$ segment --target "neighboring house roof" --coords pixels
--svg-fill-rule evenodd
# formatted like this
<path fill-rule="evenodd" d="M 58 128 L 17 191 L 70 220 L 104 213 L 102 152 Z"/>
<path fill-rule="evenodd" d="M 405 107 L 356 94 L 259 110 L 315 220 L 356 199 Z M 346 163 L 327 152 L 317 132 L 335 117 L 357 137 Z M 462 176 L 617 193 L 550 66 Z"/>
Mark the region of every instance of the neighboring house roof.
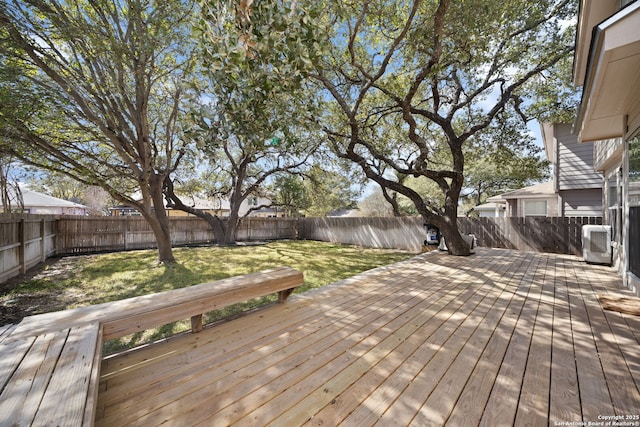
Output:
<path fill-rule="evenodd" d="M 477 211 L 489 211 L 493 212 L 497 209 L 504 208 L 505 204 L 504 203 L 494 202 L 489 202 L 474 207 L 473 209 Z"/>
<path fill-rule="evenodd" d="M 21 189 L 25 209 L 26 208 L 31 207 L 52 207 L 73 208 L 88 209 L 87 206 L 72 202 L 61 199 L 37 192 L 27 189 Z"/>
<path fill-rule="evenodd" d="M 358 209 L 338 209 L 340 210 L 335 210 L 327 214 L 327 217 L 361 217 L 360 210 Z"/>
<path fill-rule="evenodd" d="M 533 198 L 554 196 L 556 194 L 554 190 L 553 181 L 543 183 L 534 185 L 511 191 L 505 193 L 499 196 L 501 199 L 505 200 L 523 198 Z"/>
<path fill-rule="evenodd" d="M 501 204 L 505 203 L 505 199 L 502 198 L 502 194 L 500 194 L 498 195 L 492 196 L 487 198 L 486 202 L 489 203 L 497 203 Z M 514 190 L 508 190 L 504 192 L 506 193 Z"/>

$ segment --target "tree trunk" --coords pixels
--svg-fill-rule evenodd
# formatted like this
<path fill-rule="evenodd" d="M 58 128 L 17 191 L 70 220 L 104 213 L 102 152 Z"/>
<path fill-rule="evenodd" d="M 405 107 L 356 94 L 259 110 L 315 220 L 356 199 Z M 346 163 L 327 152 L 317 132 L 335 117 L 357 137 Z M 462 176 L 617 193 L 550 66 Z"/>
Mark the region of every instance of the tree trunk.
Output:
<path fill-rule="evenodd" d="M 172 250 L 172 246 L 169 222 L 165 209 L 162 189 L 163 185 L 162 180 L 155 176 L 150 179 L 149 186 L 151 195 L 152 207 L 149 212 L 142 212 L 151 227 L 157 242 L 158 250 L 158 262 L 165 264 L 173 263 L 175 260 Z"/>
<path fill-rule="evenodd" d="M 219 217 L 213 215 L 208 212 L 186 205 L 182 201 L 174 192 L 173 183 L 168 177 L 165 181 L 164 186 L 165 195 L 173 206 L 173 208 L 193 215 L 205 220 L 210 226 L 213 231 L 215 241 L 219 243 L 225 242 L 226 228 L 225 221 Z"/>
<path fill-rule="evenodd" d="M 452 218 L 448 217 L 443 217 L 444 221 L 439 230 L 444 237 L 449 254 L 457 256 L 466 256 L 470 255 L 470 245 L 464 240 L 457 227 L 457 217 Z"/>
<path fill-rule="evenodd" d="M 158 256 L 158 262 L 164 264 L 170 264 L 176 262 L 172 251 L 172 245 L 168 222 L 168 218 L 164 214 L 164 219 L 158 217 L 158 215 L 152 215 L 151 218 L 147 217 L 147 219 L 154 233 L 157 242 Z"/>
<path fill-rule="evenodd" d="M 236 244 L 238 226 L 239 224 L 239 219 L 238 208 L 234 209 L 234 205 L 231 203 L 231 209 L 230 214 L 227 220 L 227 224 L 224 237 L 224 244 Z"/>

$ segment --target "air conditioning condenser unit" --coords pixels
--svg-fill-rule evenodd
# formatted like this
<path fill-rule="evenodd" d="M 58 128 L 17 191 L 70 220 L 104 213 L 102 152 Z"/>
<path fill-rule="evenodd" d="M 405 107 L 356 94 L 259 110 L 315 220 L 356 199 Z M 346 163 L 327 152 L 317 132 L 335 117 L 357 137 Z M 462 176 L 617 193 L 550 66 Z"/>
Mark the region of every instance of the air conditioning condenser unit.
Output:
<path fill-rule="evenodd" d="M 582 236 L 583 258 L 586 262 L 605 264 L 611 264 L 612 256 L 611 233 L 611 226 L 605 225 L 584 225 L 582 228 Z"/>

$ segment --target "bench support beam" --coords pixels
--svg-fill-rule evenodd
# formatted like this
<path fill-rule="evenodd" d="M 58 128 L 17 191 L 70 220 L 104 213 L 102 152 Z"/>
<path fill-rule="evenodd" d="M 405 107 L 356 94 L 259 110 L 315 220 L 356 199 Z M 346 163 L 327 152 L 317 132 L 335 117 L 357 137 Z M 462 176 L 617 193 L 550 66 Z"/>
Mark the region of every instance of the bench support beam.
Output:
<path fill-rule="evenodd" d="M 278 302 L 281 303 L 285 302 L 290 295 L 292 294 L 295 289 L 296 288 L 292 288 L 284 290 L 278 292 Z"/>
<path fill-rule="evenodd" d="M 204 315 L 201 314 L 194 316 L 191 317 L 191 327 L 192 333 L 196 333 L 202 331 L 203 329 L 203 316 Z"/>

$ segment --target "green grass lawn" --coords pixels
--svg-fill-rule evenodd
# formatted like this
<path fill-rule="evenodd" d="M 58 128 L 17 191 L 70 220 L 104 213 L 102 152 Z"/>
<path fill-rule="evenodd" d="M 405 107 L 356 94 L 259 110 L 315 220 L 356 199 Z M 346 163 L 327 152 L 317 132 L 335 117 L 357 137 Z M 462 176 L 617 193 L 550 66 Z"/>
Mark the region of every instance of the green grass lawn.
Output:
<path fill-rule="evenodd" d="M 62 271 L 55 271 L 55 264 L 51 265 L 40 274 L 20 283 L 3 293 L 0 300 L 3 304 L 20 302 L 21 296 L 30 295 L 29 301 L 44 301 L 48 295 L 52 302 L 36 312 L 49 311 L 101 303 L 198 284 L 285 265 L 304 272 L 304 285 L 297 289 L 296 293 L 319 287 L 373 268 L 403 260 L 415 255 L 408 252 L 375 249 L 313 241 L 277 241 L 261 245 L 217 247 L 175 248 L 174 253 L 178 263 L 171 266 L 158 266 L 156 262 L 157 253 L 153 250 L 122 252 L 79 257 Z M 191 325 L 186 320 L 106 343 L 104 352 L 109 353 L 168 336 L 187 329 Z M 274 301 L 276 296 L 270 296 L 207 314 L 205 321 L 210 322 Z"/>

